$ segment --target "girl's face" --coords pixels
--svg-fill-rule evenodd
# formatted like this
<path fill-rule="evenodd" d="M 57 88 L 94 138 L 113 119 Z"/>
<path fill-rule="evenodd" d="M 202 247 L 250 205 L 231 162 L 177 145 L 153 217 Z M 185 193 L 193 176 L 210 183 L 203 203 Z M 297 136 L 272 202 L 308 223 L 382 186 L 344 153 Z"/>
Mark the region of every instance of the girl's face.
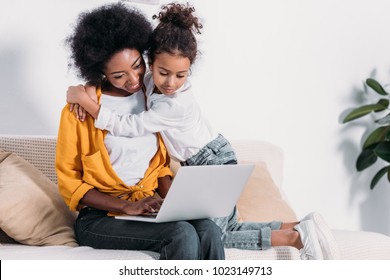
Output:
<path fill-rule="evenodd" d="M 125 49 L 113 55 L 105 65 L 104 73 L 111 85 L 128 93 L 132 94 L 140 90 L 143 85 L 143 80 L 145 73 L 146 68 L 145 63 L 142 56 L 138 50 L 132 49 Z"/>
<path fill-rule="evenodd" d="M 153 75 L 153 80 L 157 88 L 162 94 L 169 95 L 174 94 L 185 82 L 188 75 L 189 69 L 191 65 L 190 60 L 186 57 L 181 56 L 177 54 L 170 54 L 165 52 L 160 54 L 156 54 L 153 64 L 152 63 L 150 67 Z"/>

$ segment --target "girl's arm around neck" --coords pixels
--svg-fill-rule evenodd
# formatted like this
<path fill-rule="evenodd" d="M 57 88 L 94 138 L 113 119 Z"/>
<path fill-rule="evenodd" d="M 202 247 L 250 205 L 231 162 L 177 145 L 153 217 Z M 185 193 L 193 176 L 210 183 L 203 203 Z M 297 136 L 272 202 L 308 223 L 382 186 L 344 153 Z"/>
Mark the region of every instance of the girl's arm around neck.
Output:
<path fill-rule="evenodd" d="M 95 119 L 96 119 L 99 113 L 100 107 L 100 105 L 95 101 L 91 98 L 87 92 L 85 87 L 81 85 L 77 86 L 70 86 L 67 91 L 67 102 L 73 104 L 78 104 L 85 110 Z M 96 90 L 95 86 L 93 89 Z"/>

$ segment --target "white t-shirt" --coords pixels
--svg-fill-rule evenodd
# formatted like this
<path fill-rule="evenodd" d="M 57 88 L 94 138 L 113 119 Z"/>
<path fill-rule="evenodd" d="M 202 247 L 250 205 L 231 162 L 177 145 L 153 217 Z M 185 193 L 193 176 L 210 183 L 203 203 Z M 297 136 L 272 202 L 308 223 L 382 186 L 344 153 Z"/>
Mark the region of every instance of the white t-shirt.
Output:
<path fill-rule="evenodd" d="M 122 113 L 114 108 L 109 108 L 104 104 L 102 104 L 98 117 L 95 121 L 95 127 L 102 129 L 107 130 L 114 135 L 133 137 L 143 136 L 151 133 L 160 132 L 169 153 L 172 158 L 177 161 L 184 161 L 194 155 L 209 142 L 215 139 L 218 135 L 213 130 L 202 114 L 199 106 L 195 99 L 191 89 L 191 85 L 188 79 L 182 87 L 175 93 L 169 96 L 162 94 L 153 93 L 154 85 L 151 73 L 150 72 L 145 75 L 145 85 L 147 89 L 147 99 L 148 111 L 130 114 L 127 112 Z"/>
<path fill-rule="evenodd" d="M 104 142 L 109 154 L 113 169 L 126 185 L 135 185 L 139 180 L 143 178 L 151 160 L 157 151 L 158 147 L 158 143 L 156 135 L 152 133 L 146 133 L 139 137 L 134 138 L 115 136 L 108 132 L 104 140 Z M 119 114 L 139 114 L 145 110 L 145 100 L 142 90 L 129 96 L 123 97 L 111 96 L 103 94 L 102 93 L 100 101 L 102 105 L 109 110 L 115 111 Z"/>

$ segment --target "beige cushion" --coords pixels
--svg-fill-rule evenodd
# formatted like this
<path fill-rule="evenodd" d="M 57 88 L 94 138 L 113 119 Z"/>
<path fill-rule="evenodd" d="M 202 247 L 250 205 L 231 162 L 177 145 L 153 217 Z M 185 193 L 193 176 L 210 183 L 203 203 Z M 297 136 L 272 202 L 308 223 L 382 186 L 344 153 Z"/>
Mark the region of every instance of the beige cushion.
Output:
<path fill-rule="evenodd" d="M 239 213 L 239 221 L 265 222 L 270 221 L 277 220 L 285 222 L 290 222 L 297 221 L 296 215 L 287 202 L 283 199 L 280 191 L 273 181 L 265 163 L 263 162 L 255 163 L 255 168 L 244 189 L 237 204 L 237 208 Z M 251 163 L 249 162 L 239 162 L 242 163 Z"/>
<path fill-rule="evenodd" d="M 73 224 L 74 222 L 74 215 L 69 211 L 59 193 L 56 185 L 35 167 L 14 153 L 0 152 L 0 228 L 11 238 L 21 243 L 29 245 L 62 245 L 77 246 L 74 236 Z"/>
<path fill-rule="evenodd" d="M 175 176 L 179 168 L 181 167 L 180 163 L 179 163 L 175 161 L 171 160 L 170 164 L 170 168 L 173 173 L 173 176 Z"/>
<path fill-rule="evenodd" d="M 244 189 L 237 204 L 238 214 L 239 212 L 238 220 L 241 222 L 247 221 L 258 222 L 266 222 L 276 220 L 284 222 L 292 222 L 297 221 L 296 215 L 287 202 L 282 197 L 280 191 L 273 181 L 265 163 L 263 162 L 255 163 L 255 168 Z M 174 161 L 171 161 L 171 169 L 175 175 L 180 165 L 180 164 Z M 240 163 L 254 163 L 248 161 L 240 161 Z"/>

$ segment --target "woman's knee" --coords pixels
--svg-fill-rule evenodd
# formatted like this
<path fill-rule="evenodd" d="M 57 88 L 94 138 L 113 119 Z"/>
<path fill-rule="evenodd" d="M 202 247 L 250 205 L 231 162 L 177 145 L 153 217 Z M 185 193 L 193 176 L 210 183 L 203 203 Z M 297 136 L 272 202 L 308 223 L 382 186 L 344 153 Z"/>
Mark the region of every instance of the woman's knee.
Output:
<path fill-rule="evenodd" d="M 206 219 L 208 220 L 205 220 L 205 225 L 207 230 L 207 234 L 212 238 L 218 238 L 220 239 L 222 234 L 222 230 L 221 227 L 214 222 L 210 220 Z"/>
<path fill-rule="evenodd" d="M 195 228 L 201 238 L 205 238 L 213 240 L 216 240 L 221 239 L 222 233 L 221 227 L 217 225 L 213 220 L 207 219 L 204 219 L 200 220 L 196 220 L 191 222 Z"/>
<path fill-rule="evenodd" d="M 206 219 L 202 220 L 192 221 L 192 222 L 198 233 L 200 239 L 201 247 L 201 259 L 211 259 L 216 260 L 225 259 L 224 246 L 222 240 L 222 229 L 211 220 Z"/>
<path fill-rule="evenodd" d="M 175 222 L 174 225 L 175 229 L 172 232 L 171 240 L 168 243 L 165 249 L 167 249 L 168 259 L 200 259 L 200 242 L 199 237 L 194 227 L 190 223 L 183 221 Z"/>
<path fill-rule="evenodd" d="M 178 226 L 178 233 L 177 238 L 181 239 L 179 240 L 185 240 L 188 244 L 188 241 L 190 241 L 194 242 L 199 239 L 198 236 L 197 232 L 193 225 L 186 221 L 179 221 L 181 222 L 177 222 Z"/>

